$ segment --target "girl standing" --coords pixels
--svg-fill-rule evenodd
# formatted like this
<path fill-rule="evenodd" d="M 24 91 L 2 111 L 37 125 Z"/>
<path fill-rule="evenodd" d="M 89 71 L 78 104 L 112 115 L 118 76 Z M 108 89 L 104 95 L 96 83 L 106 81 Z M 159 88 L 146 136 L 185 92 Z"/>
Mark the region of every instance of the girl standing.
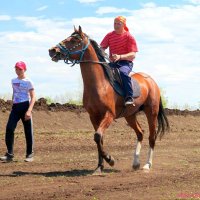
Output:
<path fill-rule="evenodd" d="M 25 73 L 27 69 L 26 64 L 22 61 L 20 61 L 15 64 L 15 71 L 17 75 L 17 78 L 12 79 L 13 96 L 12 97 L 13 104 L 6 128 L 5 140 L 7 148 L 7 151 L 5 155 L 6 156 L 0 157 L 0 160 L 8 162 L 13 161 L 14 155 L 13 149 L 14 143 L 14 132 L 18 122 L 21 118 L 24 128 L 25 135 L 26 141 L 26 157 L 24 161 L 28 162 L 32 162 L 33 160 L 33 138 L 32 117 L 32 111 L 35 101 L 35 93 L 32 81 L 28 78 L 26 77 Z"/>

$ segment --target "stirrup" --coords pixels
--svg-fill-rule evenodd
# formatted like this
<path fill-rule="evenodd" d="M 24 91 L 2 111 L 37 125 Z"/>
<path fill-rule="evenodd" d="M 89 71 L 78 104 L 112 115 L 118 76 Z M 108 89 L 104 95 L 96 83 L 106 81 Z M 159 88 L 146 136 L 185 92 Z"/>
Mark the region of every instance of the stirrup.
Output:
<path fill-rule="evenodd" d="M 135 106 L 134 99 L 132 97 L 128 97 L 126 101 L 125 102 L 125 106 L 130 105 L 131 105 Z"/>

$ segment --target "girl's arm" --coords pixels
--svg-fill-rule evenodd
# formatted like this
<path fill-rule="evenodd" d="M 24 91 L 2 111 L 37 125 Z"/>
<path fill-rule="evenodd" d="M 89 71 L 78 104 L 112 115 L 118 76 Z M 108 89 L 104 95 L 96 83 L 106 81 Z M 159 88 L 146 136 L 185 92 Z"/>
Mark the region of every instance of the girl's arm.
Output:
<path fill-rule="evenodd" d="M 34 105 L 36 100 L 35 93 L 34 89 L 30 89 L 32 90 L 29 90 L 30 98 L 31 98 L 29 107 L 25 115 L 25 120 L 29 120 L 31 117 L 31 115 L 33 108 Z"/>

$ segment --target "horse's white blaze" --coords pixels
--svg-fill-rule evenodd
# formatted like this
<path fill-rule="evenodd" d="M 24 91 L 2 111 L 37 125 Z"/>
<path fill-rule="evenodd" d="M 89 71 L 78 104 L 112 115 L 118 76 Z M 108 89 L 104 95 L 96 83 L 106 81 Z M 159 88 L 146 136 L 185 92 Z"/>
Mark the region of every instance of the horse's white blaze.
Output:
<path fill-rule="evenodd" d="M 149 170 L 152 166 L 153 153 L 153 149 L 151 148 L 149 148 L 147 160 L 147 162 L 144 166 L 143 169 L 145 169 Z"/>
<path fill-rule="evenodd" d="M 137 166 L 140 165 L 139 157 L 140 155 L 141 147 L 141 143 L 142 142 L 138 141 L 136 142 L 136 146 L 134 154 L 133 166 Z"/>

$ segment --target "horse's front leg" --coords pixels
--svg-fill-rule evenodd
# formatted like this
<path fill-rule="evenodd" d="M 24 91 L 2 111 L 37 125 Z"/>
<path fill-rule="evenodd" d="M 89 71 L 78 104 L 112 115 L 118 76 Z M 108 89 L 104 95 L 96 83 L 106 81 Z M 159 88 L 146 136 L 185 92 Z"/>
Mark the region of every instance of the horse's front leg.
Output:
<path fill-rule="evenodd" d="M 96 142 L 98 151 L 98 165 L 95 171 L 95 173 L 101 173 L 104 167 L 103 159 L 111 166 L 115 165 L 114 164 L 114 160 L 113 157 L 108 154 L 104 149 L 103 144 L 103 135 L 105 131 L 109 126 L 112 122 L 113 120 L 113 116 L 109 113 L 107 112 L 102 119 L 98 120 L 98 118 L 90 117 L 94 126 L 96 131 L 94 135 L 94 141 Z"/>
<path fill-rule="evenodd" d="M 103 136 L 98 133 L 95 133 L 94 136 L 94 141 L 96 142 L 98 151 L 98 165 L 95 171 L 95 173 L 101 173 L 104 167 L 104 162 L 102 154 L 103 142 Z"/>
<path fill-rule="evenodd" d="M 98 132 L 97 131 L 94 135 L 94 139 L 97 145 L 98 153 L 98 165 L 96 170 L 98 171 L 102 171 L 104 167 L 103 163 L 103 159 L 105 159 L 105 160 L 110 166 L 114 166 L 114 158 L 105 151 L 103 145 L 103 136 Z"/>

